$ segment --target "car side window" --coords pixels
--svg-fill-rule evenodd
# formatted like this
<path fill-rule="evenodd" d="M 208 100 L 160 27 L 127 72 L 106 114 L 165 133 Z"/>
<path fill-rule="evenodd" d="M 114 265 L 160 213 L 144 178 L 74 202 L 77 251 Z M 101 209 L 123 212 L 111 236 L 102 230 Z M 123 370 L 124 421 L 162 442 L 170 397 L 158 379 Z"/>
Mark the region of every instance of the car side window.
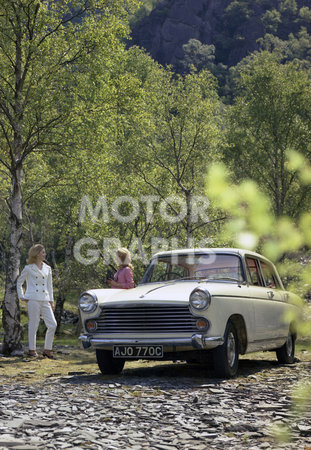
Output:
<path fill-rule="evenodd" d="M 272 266 L 263 261 L 260 261 L 261 269 L 263 274 L 265 286 L 275 289 L 276 288 L 280 288 L 278 280 L 275 274 Z"/>
<path fill-rule="evenodd" d="M 263 283 L 259 268 L 258 261 L 255 259 L 250 257 L 246 257 L 246 262 L 248 270 L 251 280 L 251 284 L 257 286 L 263 286 Z"/>

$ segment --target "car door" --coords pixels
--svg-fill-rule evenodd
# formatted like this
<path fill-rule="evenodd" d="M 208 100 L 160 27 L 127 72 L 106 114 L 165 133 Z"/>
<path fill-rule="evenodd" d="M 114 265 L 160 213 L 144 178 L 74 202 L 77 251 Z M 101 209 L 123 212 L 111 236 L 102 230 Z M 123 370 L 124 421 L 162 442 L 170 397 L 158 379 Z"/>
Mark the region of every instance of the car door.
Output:
<path fill-rule="evenodd" d="M 287 305 L 286 293 L 284 290 L 274 267 L 271 263 L 270 263 L 261 259 L 259 261 L 265 287 L 267 291 L 269 308 L 266 314 L 269 316 L 269 321 L 271 328 L 271 333 L 272 337 L 277 339 L 282 338 L 288 334 L 288 325 L 284 319 L 284 316 Z"/>
<path fill-rule="evenodd" d="M 283 318 L 285 298 L 279 278 L 275 272 L 274 267 L 267 262 L 253 256 L 246 256 L 246 264 L 249 277 L 249 294 L 254 306 L 255 326 L 254 334 L 256 349 L 265 349 L 273 347 L 273 342 L 277 344 L 279 339 L 284 337 L 287 333 Z"/>

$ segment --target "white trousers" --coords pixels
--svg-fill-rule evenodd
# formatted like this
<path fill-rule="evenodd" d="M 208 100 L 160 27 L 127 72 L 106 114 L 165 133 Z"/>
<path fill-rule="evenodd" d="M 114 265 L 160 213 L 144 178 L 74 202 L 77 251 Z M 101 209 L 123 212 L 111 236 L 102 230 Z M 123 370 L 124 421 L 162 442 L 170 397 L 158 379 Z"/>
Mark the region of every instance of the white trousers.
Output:
<path fill-rule="evenodd" d="M 28 327 L 28 340 L 29 350 L 36 350 L 36 336 L 41 316 L 44 321 L 47 328 L 45 339 L 45 344 L 44 349 L 48 350 L 52 350 L 54 336 L 56 329 L 57 325 L 51 305 L 49 302 L 32 300 L 29 300 L 27 303 L 29 322 Z"/>

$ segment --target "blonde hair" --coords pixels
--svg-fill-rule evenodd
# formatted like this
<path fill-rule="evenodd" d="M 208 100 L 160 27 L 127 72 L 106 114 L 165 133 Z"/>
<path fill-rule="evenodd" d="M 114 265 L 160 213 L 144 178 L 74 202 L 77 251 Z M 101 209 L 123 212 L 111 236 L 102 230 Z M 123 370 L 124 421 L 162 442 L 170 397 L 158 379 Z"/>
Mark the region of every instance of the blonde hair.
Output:
<path fill-rule="evenodd" d="M 133 267 L 131 263 L 131 256 L 129 250 L 125 248 L 119 248 L 117 251 L 117 256 L 119 257 L 121 264 L 119 264 L 119 267 L 126 266 L 131 267 L 129 268 L 133 269 Z"/>
<path fill-rule="evenodd" d="M 41 244 L 35 244 L 30 248 L 28 252 L 28 256 L 27 263 L 30 264 L 35 263 L 37 262 L 37 258 L 39 254 L 44 248 L 45 247 Z"/>

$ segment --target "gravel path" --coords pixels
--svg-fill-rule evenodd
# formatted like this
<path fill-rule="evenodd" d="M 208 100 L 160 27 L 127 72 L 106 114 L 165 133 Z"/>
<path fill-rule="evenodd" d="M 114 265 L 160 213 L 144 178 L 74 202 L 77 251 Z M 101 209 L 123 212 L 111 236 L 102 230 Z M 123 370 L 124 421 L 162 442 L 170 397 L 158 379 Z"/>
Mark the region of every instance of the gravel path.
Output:
<path fill-rule="evenodd" d="M 292 402 L 293 389 L 297 392 L 298 381 L 304 387 L 309 386 L 309 397 L 311 388 L 310 362 L 298 362 L 292 366 L 277 366 L 273 361 L 241 361 L 240 376 L 232 380 L 217 380 L 202 368 L 181 363 L 151 367 L 146 363 L 140 369 L 125 369 L 122 375 L 110 377 L 80 372 L 46 378 L 44 382 L 27 384 L 19 381 L 10 384 L 7 378 L 0 379 L 0 448 L 27 449 L 149 449 L 165 450 L 248 449 L 311 449 L 311 400 L 304 391 L 298 393 L 302 402 Z M 274 436 L 277 429 L 290 438 L 289 442 L 276 441 Z M 301 415 L 300 407 L 305 401 L 307 410 Z"/>

